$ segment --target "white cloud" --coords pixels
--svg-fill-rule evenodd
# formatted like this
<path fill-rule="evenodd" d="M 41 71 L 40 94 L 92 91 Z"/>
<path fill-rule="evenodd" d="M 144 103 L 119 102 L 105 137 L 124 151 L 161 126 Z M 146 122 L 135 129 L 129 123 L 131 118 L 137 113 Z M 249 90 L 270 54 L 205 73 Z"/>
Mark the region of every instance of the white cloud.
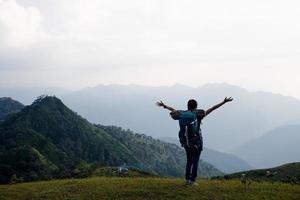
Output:
<path fill-rule="evenodd" d="M 100 83 L 133 83 L 153 85 L 168 84 L 179 82 L 194 85 L 198 85 L 208 82 L 227 82 L 240 85 L 254 90 L 258 89 L 269 90 L 294 95 L 300 83 L 296 75 L 300 73 L 299 67 L 300 63 L 300 22 L 299 1 L 293 0 L 282 1 L 278 0 L 241 0 L 213 0 L 209 1 L 199 0 L 91 0 L 87 1 L 81 0 L 0 0 L 0 70 L 6 70 L 5 75 L 0 75 L 0 83 L 14 83 L 13 79 L 8 81 L 9 74 L 18 73 L 27 77 L 15 79 L 15 83 L 30 82 L 34 84 L 45 83 L 79 87 Z M 22 73 L 25 68 L 27 73 Z M 43 78 L 47 74 L 48 78 Z M 280 76 L 285 77 L 280 80 Z M 188 70 L 192 72 L 191 76 Z"/>
<path fill-rule="evenodd" d="M 0 0 L 0 41 L 1 47 L 5 46 L 10 47 L 23 47 L 32 44 L 36 39 L 39 35 L 39 28 L 42 21 L 41 15 L 38 9 L 34 7 L 30 7 L 26 8 L 21 6 L 14 0 Z"/>

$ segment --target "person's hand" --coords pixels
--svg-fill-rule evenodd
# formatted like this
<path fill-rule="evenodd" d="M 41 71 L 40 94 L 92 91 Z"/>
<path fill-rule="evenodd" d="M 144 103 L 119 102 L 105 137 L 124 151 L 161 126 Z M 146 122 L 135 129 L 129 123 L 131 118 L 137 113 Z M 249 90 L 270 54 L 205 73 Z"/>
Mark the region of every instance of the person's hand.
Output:
<path fill-rule="evenodd" d="M 162 101 L 158 101 L 157 103 L 156 101 L 156 105 L 160 107 L 165 107 L 165 105 Z"/>
<path fill-rule="evenodd" d="M 231 97 L 225 97 L 224 101 L 223 102 L 225 103 L 233 101 L 233 98 Z"/>

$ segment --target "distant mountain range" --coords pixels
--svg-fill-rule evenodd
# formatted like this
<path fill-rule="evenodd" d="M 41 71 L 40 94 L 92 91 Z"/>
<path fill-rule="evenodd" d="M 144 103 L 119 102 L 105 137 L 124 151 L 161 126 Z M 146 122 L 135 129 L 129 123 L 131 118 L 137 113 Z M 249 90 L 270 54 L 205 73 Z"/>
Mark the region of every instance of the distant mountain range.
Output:
<path fill-rule="evenodd" d="M 148 136 L 137 134 L 115 127 L 95 126 L 75 113 L 63 104 L 58 98 L 51 96 L 41 96 L 30 105 L 25 107 L 20 111 L 10 116 L 0 124 L 0 182 L 4 183 L 9 182 L 12 178 L 26 181 L 65 177 L 76 177 L 80 174 L 89 172 L 95 166 L 119 166 L 125 164 L 131 166 L 163 176 L 183 176 L 185 164 L 185 158 L 184 151 L 177 146 L 156 140 Z M 213 176 L 223 174 L 209 163 L 201 162 L 201 168 L 200 175 L 205 176 Z"/>
<path fill-rule="evenodd" d="M 245 159 L 251 164 L 259 168 L 271 167 L 287 163 L 300 161 L 300 128 L 300 124 L 295 125 L 288 125 L 279 127 L 273 130 L 268 132 L 260 137 L 250 141 L 236 149 L 235 153 L 240 155 L 241 157 Z"/>
<path fill-rule="evenodd" d="M 23 103 L 28 104 L 28 99 L 33 98 L 38 95 L 37 91 L 42 91 L 47 94 L 55 94 L 61 98 L 71 109 L 79 113 L 93 123 L 108 125 L 116 125 L 157 138 L 166 137 L 177 137 L 178 131 L 178 123 L 169 117 L 168 111 L 158 108 L 154 105 L 156 100 L 162 100 L 166 103 L 178 109 L 185 109 L 187 100 L 191 98 L 198 100 L 199 107 L 206 109 L 219 102 L 226 96 L 234 96 L 234 102 L 226 105 L 213 113 L 204 120 L 202 126 L 205 147 L 216 150 L 221 152 L 232 153 L 243 159 L 253 167 L 269 167 L 269 165 L 251 158 L 247 151 L 252 149 L 247 143 L 260 137 L 279 127 L 294 124 L 298 124 L 300 120 L 300 101 L 294 98 L 266 92 L 250 92 L 238 87 L 226 84 L 209 84 L 199 87 L 190 87 L 183 85 L 178 84 L 168 87 L 150 87 L 134 85 L 100 85 L 96 87 L 84 88 L 77 91 L 66 91 L 58 88 L 2 89 L 0 87 L 0 95 L 15 97 Z M 289 156 L 278 154 L 271 164 L 280 164 L 284 158 Z M 298 138 L 288 134 L 283 134 L 285 139 L 300 142 Z M 300 151 L 300 146 L 288 152 L 290 148 L 285 149 L 287 154 L 292 154 Z M 263 139 L 262 146 L 268 147 L 269 140 Z M 263 149 L 262 147 L 256 154 L 262 153 Z"/>
<path fill-rule="evenodd" d="M 199 108 L 206 109 L 213 105 L 222 101 L 225 96 L 234 96 L 234 102 L 226 105 L 213 113 L 204 120 L 202 126 L 204 141 L 204 145 L 209 148 L 224 152 L 230 152 L 239 146 L 252 139 L 254 139 L 273 129 L 283 125 L 296 123 L 300 121 L 300 101 L 293 98 L 270 93 L 258 92 L 250 92 L 238 87 L 225 84 L 209 84 L 201 87 L 194 88 L 182 85 L 176 85 L 169 87 L 147 87 L 134 85 L 126 86 L 119 85 L 99 86 L 91 88 L 87 88 L 61 96 L 65 103 L 74 110 L 80 113 L 89 120 L 95 123 L 102 123 L 107 125 L 116 124 L 157 138 L 162 137 L 177 137 L 178 129 L 178 123 L 169 117 L 169 112 L 155 106 L 156 100 L 162 100 L 167 104 L 179 109 L 186 109 L 187 99 L 194 98 L 199 102 Z"/>
<path fill-rule="evenodd" d="M 232 154 L 219 152 L 208 148 L 204 148 L 203 152 L 201 154 L 201 159 L 204 161 L 209 163 L 213 165 L 217 168 L 226 173 L 231 173 L 235 172 L 249 170 L 254 168 L 251 166 L 245 161 Z M 159 138 L 160 140 L 178 145 L 179 146 L 180 146 L 179 141 L 177 138 L 163 137 L 165 138 Z"/>

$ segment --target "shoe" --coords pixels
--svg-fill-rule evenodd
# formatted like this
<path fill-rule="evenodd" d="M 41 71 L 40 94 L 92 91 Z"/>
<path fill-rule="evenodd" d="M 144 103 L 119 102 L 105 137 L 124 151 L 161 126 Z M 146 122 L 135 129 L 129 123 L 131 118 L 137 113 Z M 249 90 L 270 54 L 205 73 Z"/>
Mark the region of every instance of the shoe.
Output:
<path fill-rule="evenodd" d="M 198 183 L 194 181 L 190 181 L 190 185 L 195 186 L 199 186 L 199 184 Z"/>
<path fill-rule="evenodd" d="M 186 180 L 185 184 L 186 186 L 191 185 L 191 181 L 190 180 Z"/>

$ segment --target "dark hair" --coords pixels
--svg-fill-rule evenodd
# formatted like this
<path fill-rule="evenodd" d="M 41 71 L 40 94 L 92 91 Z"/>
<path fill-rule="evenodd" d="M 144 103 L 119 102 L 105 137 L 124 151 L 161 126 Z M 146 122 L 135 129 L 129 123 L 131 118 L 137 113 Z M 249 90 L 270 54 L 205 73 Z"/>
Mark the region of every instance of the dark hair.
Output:
<path fill-rule="evenodd" d="M 191 99 L 188 101 L 187 108 L 188 106 L 188 110 L 192 110 L 197 108 L 197 101 L 193 99 Z"/>

